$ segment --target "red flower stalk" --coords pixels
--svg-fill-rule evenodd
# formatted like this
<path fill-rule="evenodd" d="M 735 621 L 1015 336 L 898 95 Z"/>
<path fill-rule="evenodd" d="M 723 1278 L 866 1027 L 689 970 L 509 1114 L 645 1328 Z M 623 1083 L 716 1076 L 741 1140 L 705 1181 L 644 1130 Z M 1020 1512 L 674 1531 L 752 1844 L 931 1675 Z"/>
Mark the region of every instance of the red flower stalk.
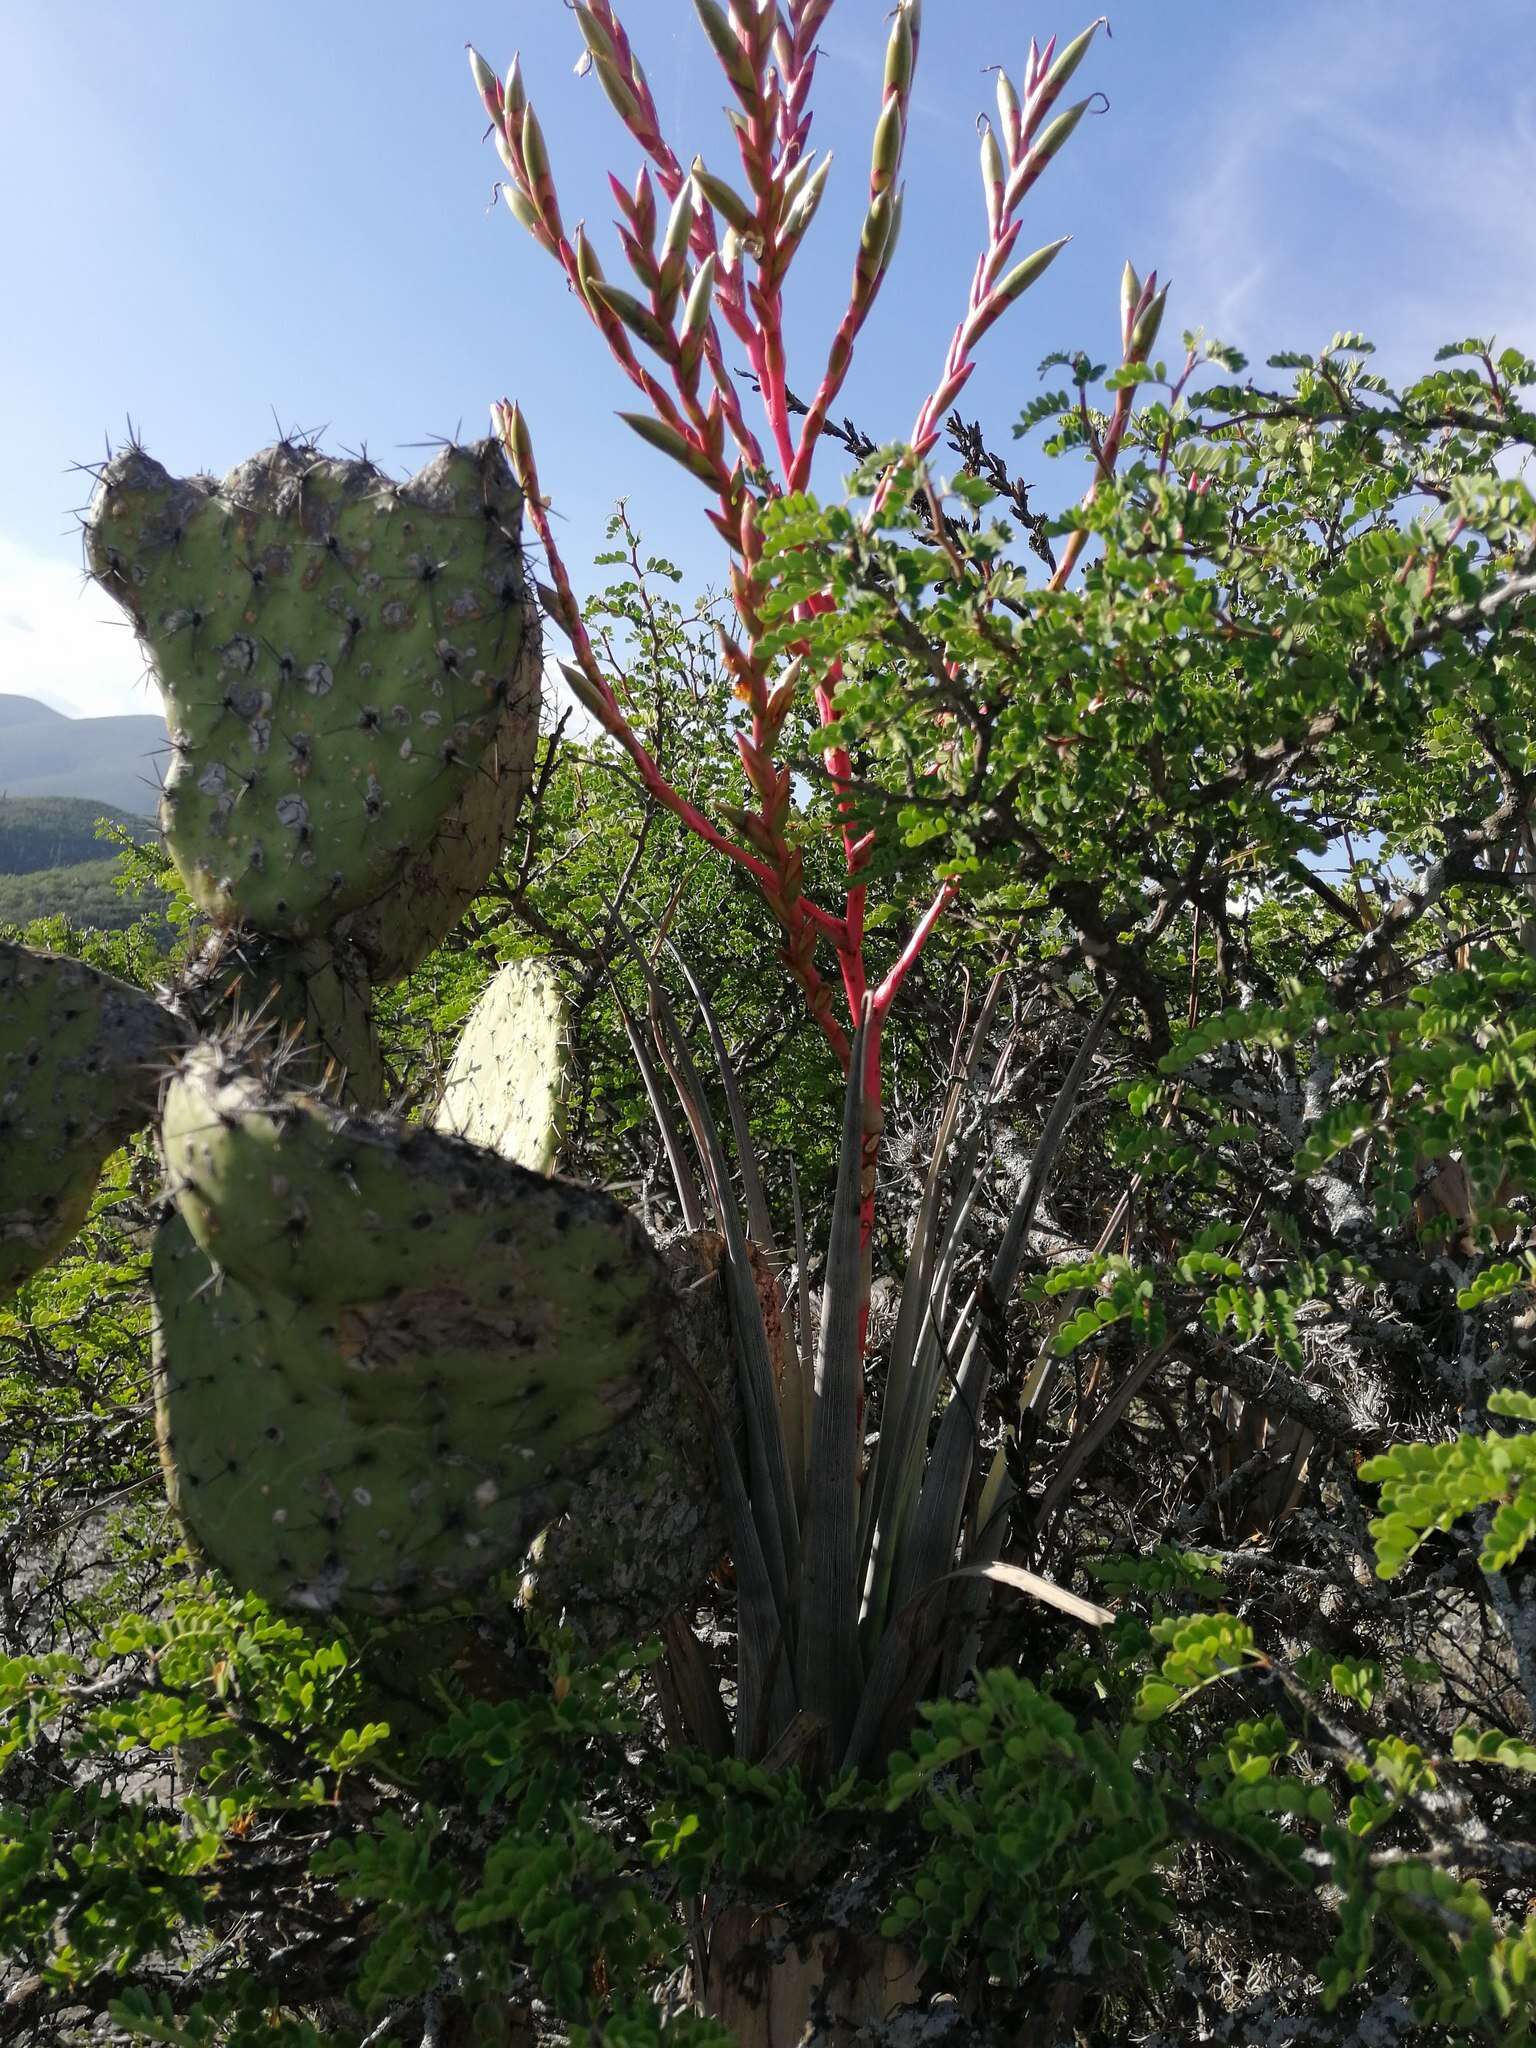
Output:
<path fill-rule="evenodd" d="M 620 415 L 644 440 L 682 465 L 712 494 L 708 517 L 731 551 L 730 586 L 741 630 L 722 636 L 722 658 L 749 720 L 734 736 L 752 807 L 723 809 L 724 831 L 674 789 L 638 738 L 600 670 L 552 532 L 524 420 L 506 401 L 494 414 L 549 564 L 556 616 L 576 656 L 563 670 L 580 701 L 630 757 L 647 789 L 694 833 L 751 874 L 780 928 L 783 958 L 839 1059 L 847 1065 L 850 1029 L 870 997 L 866 1087 L 866 1235 L 880 1117 L 880 1044 L 882 1020 L 950 898 L 942 889 L 872 991 L 864 955 L 865 882 L 874 836 L 857 832 L 850 801 L 841 801 L 847 891 L 840 914 L 807 899 L 794 832 L 791 772 L 777 758 L 778 736 L 805 677 L 804 649 L 785 660 L 766 646 L 759 509 L 766 498 L 806 487 L 823 429 L 893 259 L 901 213 L 900 177 L 920 40 L 920 0 L 896 0 L 871 148 L 866 206 L 845 307 L 798 437 L 791 431 L 783 316 L 784 284 L 825 189 L 831 162 L 809 150 L 818 38 L 834 0 L 693 0 L 729 89 L 740 184 L 694 156 L 687 171 L 663 134 L 652 92 L 611 0 L 587 0 L 573 8 L 597 78 L 644 159 L 632 189 L 611 176 L 619 241 L 634 287 L 607 279 L 583 227 L 566 233 L 547 147 L 515 61 L 503 80 L 472 50 L 471 69 L 507 174 L 502 189 L 511 213 L 560 265 L 618 363 L 644 397 L 645 410 Z M 1087 100 L 1047 118 L 1101 24 L 1097 21 L 1060 53 L 1031 49 L 1021 97 L 1004 77 L 998 83 L 1000 143 L 988 129 L 982 145 L 987 240 L 938 385 L 920 410 L 912 441 L 920 459 L 935 445 L 943 418 L 971 373 L 978 341 L 1053 261 L 1061 241 L 1015 262 L 1021 202 L 1088 108 Z M 743 413 L 738 383 L 725 360 L 726 333 L 747 354 L 779 476 Z M 810 678 L 821 725 L 834 723 L 840 669 Z M 831 946 L 848 1009 L 841 1020 L 817 962 L 821 945 Z M 824 756 L 835 789 L 847 790 L 852 772 L 845 751 L 833 745 Z"/>

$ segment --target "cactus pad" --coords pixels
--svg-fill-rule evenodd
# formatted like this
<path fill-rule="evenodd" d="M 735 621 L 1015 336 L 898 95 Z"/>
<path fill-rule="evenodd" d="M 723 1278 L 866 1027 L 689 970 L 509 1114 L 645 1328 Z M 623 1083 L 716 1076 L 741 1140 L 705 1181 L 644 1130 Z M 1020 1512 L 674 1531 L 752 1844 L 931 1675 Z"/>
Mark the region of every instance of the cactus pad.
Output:
<path fill-rule="evenodd" d="M 166 842 L 196 902 L 221 923 L 247 922 L 272 935 L 309 937 L 389 893 L 459 813 L 485 761 L 507 755 L 510 801 L 531 754 L 537 713 L 522 655 L 527 606 L 519 543 L 520 495 L 496 443 L 444 448 L 407 483 L 396 485 L 368 462 L 332 460 L 290 441 L 261 452 L 224 478 L 175 479 L 135 446 L 107 463 L 85 524 L 89 569 L 134 620 L 164 694 L 175 755 L 161 801 Z"/>
<path fill-rule="evenodd" d="M 180 1043 L 179 1027 L 159 1003 L 140 991 L 83 963 L 0 941 L 0 1302 L 6 1299 L 72 1237 L 85 1219 L 103 1165 L 109 1154 L 153 1114 L 160 1075 Z"/>
<path fill-rule="evenodd" d="M 518 1558 L 661 1370 L 671 1295 L 664 1268 L 637 1224 L 605 1196 L 531 1175 L 461 1141 L 266 1092 L 260 1075 L 230 1072 L 215 1047 L 193 1052 L 167 1090 L 161 1134 L 171 1185 L 191 1233 L 166 1225 L 156 1263 L 161 1445 L 174 1500 L 193 1538 L 232 1578 L 284 1606 L 389 1614 L 454 1598 Z"/>
<path fill-rule="evenodd" d="M 558 1157 L 569 1077 L 566 1005 L 555 972 L 545 962 L 529 959 L 510 962 L 497 972 L 464 1023 L 434 1119 L 437 1128 L 465 1138 L 531 1171 L 551 1173 Z"/>

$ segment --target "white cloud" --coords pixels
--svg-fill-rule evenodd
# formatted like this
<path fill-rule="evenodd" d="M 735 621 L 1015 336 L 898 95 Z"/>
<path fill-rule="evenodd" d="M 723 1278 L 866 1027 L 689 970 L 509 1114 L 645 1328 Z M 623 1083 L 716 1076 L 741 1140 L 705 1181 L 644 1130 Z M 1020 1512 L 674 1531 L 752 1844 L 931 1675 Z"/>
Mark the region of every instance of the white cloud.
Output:
<path fill-rule="evenodd" d="M 1536 349 L 1536 100 L 1525 67 L 1482 64 L 1459 71 L 1445 42 L 1445 16 L 1427 0 L 1365 10 L 1315 2 L 1278 18 L 1269 62 L 1262 41 L 1248 42 L 1224 76 L 1213 69 L 1200 92 L 1204 140 L 1190 150 L 1185 129 L 1187 178 L 1173 212 L 1170 259 L 1180 316 L 1257 355 L 1279 347 L 1317 347 L 1339 326 L 1363 328 L 1376 343 L 1389 376 L 1427 368 L 1434 349 L 1467 333 L 1496 333 L 1503 343 Z M 1526 0 L 1488 0 L 1492 14 L 1516 24 Z M 1499 46 L 1498 24 L 1490 19 L 1480 52 Z"/>
<path fill-rule="evenodd" d="M 160 708 L 157 691 L 146 682 L 143 660 L 131 630 L 109 597 L 84 581 L 80 568 L 63 555 L 45 554 L 0 534 L 0 693 L 34 697 L 73 717 L 157 712 Z"/>

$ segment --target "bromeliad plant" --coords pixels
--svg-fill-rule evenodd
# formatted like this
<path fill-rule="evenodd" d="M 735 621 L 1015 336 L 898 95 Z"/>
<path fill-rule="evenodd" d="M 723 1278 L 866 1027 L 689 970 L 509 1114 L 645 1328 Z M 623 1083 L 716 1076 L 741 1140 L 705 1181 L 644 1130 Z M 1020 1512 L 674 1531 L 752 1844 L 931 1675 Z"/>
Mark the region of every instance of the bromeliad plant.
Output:
<path fill-rule="evenodd" d="M 811 150 L 811 89 L 829 0 L 770 5 L 695 3 L 728 85 L 743 191 L 696 155 L 687 166 L 664 136 L 643 67 L 608 0 L 575 9 L 591 65 L 643 160 L 632 187 L 610 177 L 631 289 L 608 278 L 583 226 L 568 232 L 546 140 L 515 60 L 503 79 L 473 50 L 470 63 L 507 176 L 500 190 L 512 214 L 559 266 L 647 409 L 622 416 L 641 438 L 677 461 L 710 492 L 709 520 L 727 546 L 736 630 L 720 629 L 721 654 L 743 709 L 734 738 L 749 799 L 710 819 L 674 789 L 637 733 L 595 649 L 553 534 L 528 427 L 517 405 L 502 403 L 495 416 L 548 565 L 545 608 L 572 646 L 562 670 L 576 698 L 632 762 L 650 796 L 754 881 L 779 928 L 782 959 L 848 1074 L 847 1109 L 815 1359 L 786 1371 L 778 1399 L 746 1251 L 747 1236 L 772 1244 L 757 1169 L 739 1145 L 748 1216 L 734 1218 L 728 1169 L 680 1038 L 654 988 L 667 1064 L 682 1083 L 723 1235 L 746 1426 L 747 1490 L 727 1503 L 742 1607 L 736 1743 L 751 1755 L 773 1742 L 797 1709 L 812 1718 L 834 1762 L 875 1756 L 934 1668 L 933 1606 L 955 1555 L 977 1453 L 977 1418 L 1032 1218 L 1097 1038 L 1070 1077 L 985 1287 L 970 1304 L 947 1302 L 985 1140 L 972 1130 L 945 1208 L 949 1142 L 987 1043 L 988 1007 L 970 1053 L 961 1055 L 913 1244 L 875 1457 L 864 1469 L 862 1364 L 882 1101 L 881 1040 L 890 1009 L 951 897 L 944 884 L 880 972 L 868 948 L 870 880 L 881 837 L 853 820 L 848 751 L 829 743 L 823 761 L 844 867 L 841 907 L 816 902 L 804 889 L 804 835 L 819 828 L 797 806 L 788 748 L 837 720 L 841 664 L 811 659 L 806 634 L 776 628 L 787 580 L 765 572 L 764 527 L 776 506 L 804 491 L 861 331 L 891 270 L 901 213 L 900 175 L 921 33 L 919 0 L 901 0 L 892 20 L 870 160 L 866 208 L 847 298 L 808 405 L 793 399 L 784 332 L 785 285 L 831 171 Z M 999 72 L 997 127 L 985 123 L 981 158 L 985 235 L 966 308 L 910 436 L 919 463 L 935 448 L 987 332 L 1046 270 L 1064 242 L 1019 257 L 1023 203 L 1092 103 L 1060 104 L 1103 19 L 1061 48 L 1031 46 L 1020 86 Z M 1122 290 L 1122 346 L 1127 364 L 1143 363 L 1155 339 L 1166 293 L 1128 267 Z M 964 1361 L 931 1464 L 926 1458 L 930 1420 L 957 1341 Z M 744 349 L 762 411 L 761 435 L 747 417 L 726 350 Z M 1112 474 L 1129 415 L 1129 387 L 1097 452 L 1099 475 Z M 1000 1535 L 989 1502 L 967 1568 L 988 1569 Z M 806 630 L 833 598 L 812 580 L 793 604 Z M 842 992 L 841 1016 L 822 963 L 829 953 Z M 1064 583 L 1082 543 L 1074 541 L 1055 571 Z M 881 499 L 907 474 L 891 464 Z"/>
<path fill-rule="evenodd" d="M 838 909 L 813 900 L 803 889 L 805 818 L 798 812 L 786 746 L 836 721 L 840 666 L 807 660 L 804 643 L 769 630 L 761 527 L 765 508 L 806 488 L 859 337 L 889 275 L 900 231 L 902 164 L 921 34 L 921 0 L 899 0 L 891 27 L 871 150 L 866 206 L 846 302 L 808 405 L 792 396 L 784 328 L 784 290 L 832 169 L 810 146 L 817 42 L 833 0 L 694 1 L 735 103 L 729 110 L 744 191 L 695 155 L 687 167 L 663 134 L 646 74 L 609 0 L 574 8 L 591 65 L 643 160 L 631 188 L 610 175 L 621 247 L 636 291 L 609 280 L 583 227 L 567 232 L 548 147 L 515 58 L 504 80 L 472 49 L 471 66 L 507 177 L 500 189 L 511 213 L 555 260 L 646 408 L 620 417 L 708 489 L 708 519 L 727 546 L 736 631 L 720 630 L 721 653 L 744 711 L 734 735 L 748 799 L 711 820 L 675 791 L 640 739 L 594 648 L 551 527 L 528 425 L 518 406 L 503 401 L 494 414 L 544 552 L 551 583 L 541 591 L 548 615 L 569 639 L 574 659 L 561 668 L 577 699 L 627 754 L 653 797 L 754 880 L 780 930 L 782 959 L 845 1068 L 863 1011 L 864 1235 L 868 1239 L 881 1111 L 881 1037 L 891 1005 L 950 898 L 943 887 L 880 972 L 865 944 L 876 836 L 857 827 L 846 803 L 851 767 L 846 748 L 830 743 L 823 760 L 841 839 L 845 889 Z M 1020 86 L 998 71 L 998 127 L 984 122 L 981 166 L 986 232 L 965 311 L 910 433 L 919 461 L 936 447 L 988 331 L 1046 271 L 1065 243 L 1061 238 L 1019 258 L 1023 202 L 1089 110 L 1091 99 L 1058 105 L 1090 49 L 1103 16 L 1062 48 L 1031 44 Z M 1165 295 L 1127 269 L 1121 322 L 1127 361 L 1143 362 L 1157 332 Z M 744 349 L 763 412 L 762 436 L 748 419 L 726 351 Z M 1125 420 L 1120 414 L 1099 455 L 1105 473 L 1112 471 Z M 810 620 L 832 601 L 812 584 L 796 614 Z M 842 992 L 842 1016 L 822 967 L 829 954 Z"/>

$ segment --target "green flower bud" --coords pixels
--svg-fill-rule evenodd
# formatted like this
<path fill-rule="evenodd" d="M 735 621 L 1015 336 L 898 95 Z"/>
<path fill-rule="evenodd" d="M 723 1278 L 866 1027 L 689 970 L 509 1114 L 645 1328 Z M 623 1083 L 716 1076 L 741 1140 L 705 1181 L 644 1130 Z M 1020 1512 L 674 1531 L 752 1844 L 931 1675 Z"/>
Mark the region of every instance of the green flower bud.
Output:
<path fill-rule="evenodd" d="M 702 481 L 714 485 L 717 481 L 715 470 L 708 457 L 673 427 L 649 414 L 621 413 L 617 416 L 653 447 L 668 455 Z"/>
<path fill-rule="evenodd" d="M 715 0 L 694 0 L 695 10 L 732 86 L 742 98 L 755 103 L 758 96 L 758 83 L 753 71 L 751 62 L 727 16 Z"/>
<path fill-rule="evenodd" d="M 872 148 L 870 179 L 870 194 L 873 199 L 888 190 L 893 183 L 899 169 L 904 139 L 904 112 L 900 97 L 889 99 L 883 108 L 876 127 Z"/>
<path fill-rule="evenodd" d="M 1031 162 L 1040 169 L 1057 154 L 1075 130 L 1090 103 L 1087 98 L 1068 108 L 1045 129 L 1030 151 Z"/>
<path fill-rule="evenodd" d="M 708 172 L 699 156 L 692 163 L 692 177 L 703 195 L 737 233 L 745 238 L 756 234 L 755 214 L 745 199 L 723 180 Z"/>
<path fill-rule="evenodd" d="M 1165 285 L 1152 300 L 1136 324 L 1131 339 L 1130 353 L 1133 360 L 1140 362 L 1146 359 L 1155 343 L 1162 322 L 1169 286 Z"/>
<path fill-rule="evenodd" d="M 676 345 L 671 331 L 636 297 L 623 289 L 595 278 L 587 295 L 612 314 L 633 334 L 665 359 L 670 360 L 675 353 Z"/>

